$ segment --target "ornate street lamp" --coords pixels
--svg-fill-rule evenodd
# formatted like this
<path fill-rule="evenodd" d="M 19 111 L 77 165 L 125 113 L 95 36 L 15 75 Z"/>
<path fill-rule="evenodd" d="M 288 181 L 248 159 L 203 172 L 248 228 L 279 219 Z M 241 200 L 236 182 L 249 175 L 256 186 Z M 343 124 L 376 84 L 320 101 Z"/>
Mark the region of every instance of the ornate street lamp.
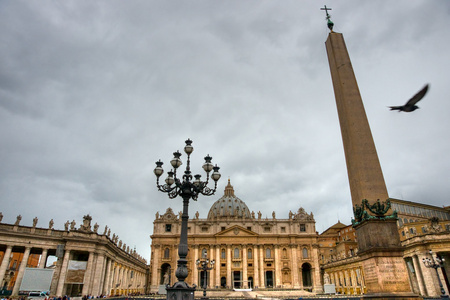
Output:
<path fill-rule="evenodd" d="M 157 178 L 157 186 L 159 191 L 167 193 L 171 200 L 179 196 L 183 199 L 183 208 L 180 239 L 178 250 L 179 259 L 177 262 L 177 268 L 175 274 L 178 280 L 172 287 L 167 287 L 167 299 L 174 300 L 193 300 L 194 296 L 195 286 L 191 287 L 184 281 L 188 275 L 187 262 L 186 257 L 188 253 L 187 228 L 188 220 L 188 207 L 190 199 L 197 200 L 199 193 L 208 196 L 215 194 L 217 186 L 217 182 L 220 178 L 219 167 L 211 163 L 212 158 L 208 155 L 204 158 L 205 162 L 202 167 L 206 173 L 206 181 L 201 181 L 201 175 L 196 175 L 192 176 L 190 169 L 190 154 L 193 152 L 192 141 L 189 139 L 185 141 L 186 145 L 183 149 L 187 155 L 187 164 L 181 181 L 177 176 L 177 169 L 183 164 L 180 158 L 182 154 L 178 151 L 173 153 L 174 157 L 170 162 L 173 168 L 171 171 L 167 172 L 168 176 L 165 180 L 165 184 L 160 185 L 159 180 L 164 171 L 162 167 L 163 163 L 160 159 L 156 164 L 154 172 Z M 214 182 L 214 188 L 212 189 L 207 186 L 208 185 L 211 171 L 212 171 L 211 178 Z M 193 177 L 195 178 L 192 182 Z"/>
<path fill-rule="evenodd" d="M 207 272 L 213 269 L 215 262 L 215 260 L 211 260 L 211 262 L 206 256 L 199 259 L 197 259 L 196 263 L 198 271 L 202 271 L 204 272 L 203 287 L 203 297 L 200 299 L 209 299 L 206 297 L 207 281 L 207 277 L 208 279 Z M 208 266 L 210 263 L 210 267 Z"/>
<path fill-rule="evenodd" d="M 441 298 L 447 298 L 447 296 L 445 296 L 445 291 L 439 276 L 438 272 L 438 268 L 443 268 L 445 259 L 440 257 L 436 255 L 434 259 L 432 250 L 428 250 L 431 258 L 423 258 L 422 261 L 426 268 L 433 268 L 435 269 L 439 284 L 441 292 Z"/>

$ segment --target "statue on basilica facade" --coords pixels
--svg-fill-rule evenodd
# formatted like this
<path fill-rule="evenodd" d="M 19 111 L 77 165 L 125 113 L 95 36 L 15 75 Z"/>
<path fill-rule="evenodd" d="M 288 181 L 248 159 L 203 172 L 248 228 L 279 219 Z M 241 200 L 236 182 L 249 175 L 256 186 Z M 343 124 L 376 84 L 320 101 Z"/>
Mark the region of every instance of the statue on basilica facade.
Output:
<path fill-rule="evenodd" d="M 330 278 L 328 274 L 326 272 L 324 275 L 324 284 L 330 284 Z"/>
<path fill-rule="evenodd" d="M 52 218 L 49 222 L 49 229 L 53 229 L 54 223 L 54 222 Z"/>
<path fill-rule="evenodd" d="M 164 278 L 163 283 L 164 285 L 168 285 L 169 283 L 169 276 L 168 271 L 164 274 Z"/>
<path fill-rule="evenodd" d="M 70 224 L 70 230 L 75 230 L 76 223 L 74 219 Z"/>
<path fill-rule="evenodd" d="M 37 224 L 38 220 L 38 219 L 36 216 L 33 220 L 33 224 L 32 227 L 35 228 Z"/>
<path fill-rule="evenodd" d="M 18 226 L 19 225 L 22 218 L 22 216 L 20 215 L 18 215 L 16 221 L 14 225 Z"/>
<path fill-rule="evenodd" d="M 69 221 L 68 219 L 64 225 L 65 231 L 68 231 L 69 229 Z"/>
<path fill-rule="evenodd" d="M 259 210 L 258 213 L 258 219 L 261 219 L 262 214 Z"/>

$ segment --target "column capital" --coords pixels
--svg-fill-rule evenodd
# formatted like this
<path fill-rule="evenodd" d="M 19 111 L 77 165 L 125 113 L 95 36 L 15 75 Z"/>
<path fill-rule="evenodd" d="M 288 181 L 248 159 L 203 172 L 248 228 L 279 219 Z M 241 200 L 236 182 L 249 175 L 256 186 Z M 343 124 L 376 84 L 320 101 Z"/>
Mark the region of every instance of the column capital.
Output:
<path fill-rule="evenodd" d="M 292 248 L 298 248 L 298 245 L 296 244 L 289 244 L 289 247 Z"/>

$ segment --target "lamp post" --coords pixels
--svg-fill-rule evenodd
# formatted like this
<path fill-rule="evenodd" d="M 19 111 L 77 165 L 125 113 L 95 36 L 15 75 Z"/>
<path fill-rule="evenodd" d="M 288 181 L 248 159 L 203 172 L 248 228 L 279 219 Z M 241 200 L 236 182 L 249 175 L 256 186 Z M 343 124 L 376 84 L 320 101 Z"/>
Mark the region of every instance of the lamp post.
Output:
<path fill-rule="evenodd" d="M 425 266 L 426 267 L 435 269 L 439 284 L 441 293 L 441 298 L 447 298 L 449 297 L 445 296 L 445 291 L 439 276 L 438 272 L 438 268 L 443 268 L 445 259 L 437 256 L 434 259 L 432 250 L 428 250 L 431 258 L 422 258 L 422 261 Z"/>
<path fill-rule="evenodd" d="M 178 248 L 178 252 L 179 258 L 177 262 L 177 268 L 175 274 L 178 280 L 172 287 L 167 287 L 167 299 L 174 300 L 193 300 L 194 296 L 195 286 L 189 287 L 185 280 L 188 275 L 187 261 L 186 257 L 188 253 L 187 226 L 189 217 L 188 214 L 188 207 L 190 199 L 197 200 L 199 193 L 208 196 L 215 194 L 217 186 L 217 182 L 220 178 L 219 167 L 211 163 L 212 158 L 208 155 L 204 158 L 205 162 L 202 167 L 206 173 L 206 181 L 201 181 L 201 175 L 196 175 L 192 176 L 190 168 L 190 156 L 193 151 L 192 141 L 189 139 L 185 141 L 186 145 L 183 149 L 187 155 L 187 162 L 185 171 L 181 179 L 177 177 L 177 169 L 183 164 L 180 158 L 182 154 L 178 151 L 173 153 L 174 157 L 170 162 L 173 168 L 171 171 L 167 172 L 168 176 L 165 180 L 165 184 L 160 185 L 159 180 L 160 176 L 164 173 L 161 160 L 157 161 L 154 173 L 157 178 L 157 186 L 159 191 L 167 193 L 171 200 L 179 196 L 183 199 L 183 209 L 181 227 L 180 240 Z M 207 186 L 208 185 L 211 171 L 212 171 L 211 178 L 214 182 L 214 188 L 212 189 Z"/>
<path fill-rule="evenodd" d="M 209 299 L 207 298 L 206 298 L 207 280 L 208 277 L 207 274 L 208 271 L 212 270 L 215 263 L 215 260 L 211 260 L 211 262 L 206 256 L 199 259 L 196 260 L 197 269 L 204 272 L 203 287 L 203 297 L 200 299 Z M 208 266 L 210 263 L 210 267 Z"/>

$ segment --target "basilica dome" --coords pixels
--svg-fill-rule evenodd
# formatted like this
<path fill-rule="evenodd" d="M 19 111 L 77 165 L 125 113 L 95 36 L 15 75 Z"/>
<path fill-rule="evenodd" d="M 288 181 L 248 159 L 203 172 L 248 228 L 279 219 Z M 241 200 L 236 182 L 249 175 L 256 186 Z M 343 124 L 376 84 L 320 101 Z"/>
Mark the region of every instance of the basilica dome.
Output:
<path fill-rule="evenodd" d="M 209 211 L 208 215 L 208 219 L 221 218 L 228 218 L 226 217 L 235 218 L 251 218 L 250 212 L 246 204 L 241 200 L 235 196 L 233 187 L 230 183 L 230 180 L 228 180 L 228 184 L 225 188 L 224 195 L 212 205 Z"/>

